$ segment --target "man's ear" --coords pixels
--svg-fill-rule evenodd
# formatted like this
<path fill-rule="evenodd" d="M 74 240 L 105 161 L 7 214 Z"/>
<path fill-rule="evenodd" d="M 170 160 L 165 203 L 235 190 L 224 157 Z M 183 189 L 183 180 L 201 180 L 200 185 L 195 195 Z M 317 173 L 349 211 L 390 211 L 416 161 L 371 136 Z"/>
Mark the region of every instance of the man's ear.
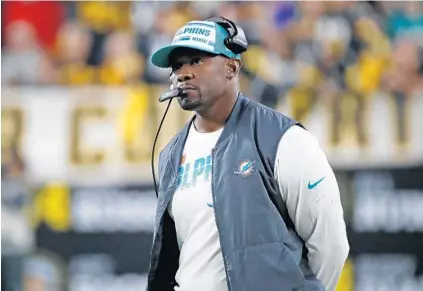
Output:
<path fill-rule="evenodd" d="M 241 64 L 239 60 L 237 59 L 229 59 L 227 63 L 227 70 L 226 74 L 228 79 L 231 79 L 237 76 L 238 76 L 239 73 L 241 68 Z"/>

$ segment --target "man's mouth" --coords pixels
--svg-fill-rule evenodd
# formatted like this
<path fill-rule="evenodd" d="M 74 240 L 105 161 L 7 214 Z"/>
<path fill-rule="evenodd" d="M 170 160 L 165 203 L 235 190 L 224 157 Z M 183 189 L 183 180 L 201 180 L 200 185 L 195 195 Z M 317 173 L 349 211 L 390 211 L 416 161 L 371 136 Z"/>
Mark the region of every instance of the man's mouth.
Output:
<path fill-rule="evenodd" d="M 184 99 L 189 97 L 189 93 L 197 90 L 198 89 L 192 86 L 182 86 L 178 88 L 182 89 L 182 95 L 178 98 Z"/>
<path fill-rule="evenodd" d="M 184 91 L 195 90 L 197 90 L 197 88 L 193 86 L 189 85 L 186 85 L 178 87 Z"/>

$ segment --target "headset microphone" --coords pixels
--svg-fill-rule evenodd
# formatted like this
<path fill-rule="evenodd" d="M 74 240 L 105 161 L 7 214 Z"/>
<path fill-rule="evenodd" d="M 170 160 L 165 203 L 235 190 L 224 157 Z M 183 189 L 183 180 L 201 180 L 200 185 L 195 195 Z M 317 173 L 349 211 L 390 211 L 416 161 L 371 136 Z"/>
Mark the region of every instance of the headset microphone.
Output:
<path fill-rule="evenodd" d="M 159 97 L 159 102 L 163 102 L 170 99 L 180 96 L 183 94 L 183 90 L 180 88 L 175 88 L 163 94 Z"/>

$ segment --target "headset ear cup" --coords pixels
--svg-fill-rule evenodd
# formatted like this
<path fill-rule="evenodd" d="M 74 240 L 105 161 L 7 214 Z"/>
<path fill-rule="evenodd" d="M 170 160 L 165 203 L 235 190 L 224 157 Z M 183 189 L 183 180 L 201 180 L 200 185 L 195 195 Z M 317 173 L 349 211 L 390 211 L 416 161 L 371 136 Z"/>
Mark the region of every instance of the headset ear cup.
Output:
<path fill-rule="evenodd" d="M 234 38 L 230 37 L 227 37 L 224 42 L 226 47 L 228 47 L 233 53 L 238 54 L 242 53 L 246 51 L 246 47 L 245 49 L 244 46 L 234 42 Z"/>
<path fill-rule="evenodd" d="M 248 43 L 246 39 L 244 31 L 240 28 L 237 27 L 235 23 L 228 19 L 221 17 L 215 17 L 205 20 L 214 22 L 221 26 L 228 32 L 229 36 L 225 38 L 224 42 L 225 46 L 233 52 L 233 53 L 238 54 L 242 53 L 246 51 L 248 47 Z"/>
<path fill-rule="evenodd" d="M 238 54 L 237 49 L 235 44 L 234 46 L 233 39 L 229 36 L 225 38 L 224 42 L 225 46 L 229 48 L 230 50 L 236 54 Z"/>

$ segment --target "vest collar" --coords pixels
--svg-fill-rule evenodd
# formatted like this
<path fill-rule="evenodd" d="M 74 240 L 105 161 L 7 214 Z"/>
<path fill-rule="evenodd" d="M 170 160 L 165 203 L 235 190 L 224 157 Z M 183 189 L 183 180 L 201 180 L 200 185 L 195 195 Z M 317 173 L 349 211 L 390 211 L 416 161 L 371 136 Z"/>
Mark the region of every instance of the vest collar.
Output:
<path fill-rule="evenodd" d="M 239 92 L 237 99 L 233 108 L 226 122 L 222 133 L 220 137 L 217 142 L 216 147 L 224 143 L 232 134 L 238 123 L 240 119 L 239 117 L 248 101 L 249 100 L 240 93 Z M 173 152 L 170 163 L 177 174 L 179 168 L 182 156 L 185 143 L 189 133 L 189 129 L 195 117 L 192 117 L 179 134 L 175 142 Z"/>

